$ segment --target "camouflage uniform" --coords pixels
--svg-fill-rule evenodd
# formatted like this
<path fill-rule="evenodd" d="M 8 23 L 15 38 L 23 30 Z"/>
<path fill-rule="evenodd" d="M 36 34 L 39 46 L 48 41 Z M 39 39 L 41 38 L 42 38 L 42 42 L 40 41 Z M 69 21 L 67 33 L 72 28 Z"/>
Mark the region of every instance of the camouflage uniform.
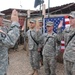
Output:
<path fill-rule="evenodd" d="M 39 54 L 38 50 L 38 46 L 31 37 L 30 32 L 31 31 L 33 38 L 37 41 L 38 41 L 37 38 L 38 38 L 37 35 L 38 35 L 35 29 L 31 30 L 30 28 L 27 32 L 28 40 L 28 46 L 29 50 L 30 62 L 33 69 L 39 69 L 39 57 L 38 59 Z"/>
<path fill-rule="evenodd" d="M 75 28 L 74 28 L 70 26 L 70 27 L 65 29 L 62 33 L 62 35 L 60 29 L 58 29 L 58 32 L 60 36 L 60 39 L 64 38 L 65 44 L 65 50 L 63 56 L 64 64 L 66 75 L 75 75 L 75 34 L 69 43 L 68 42 L 69 40 L 75 32 Z M 75 12 L 69 15 L 72 17 L 74 16 L 75 19 L 74 13 L 75 15 Z"/>
<path fill-rule="evenodd" d="M 60 33 L 61 37 L 64 37 L 65 45 L 65 50 L 63 56 L 64 62 L 64 66 L 66 70 L 67 74 L 65 75 L 75 75 L 75 74 L 71 74 L 73 73 L 73 68 L 75 68 L 74 66 L 75 64 L 74 65 L 75 61 L 75 50 L 74 52 L 75 48 L 74 44 L 75 45 L 74 43 L 75 41 L 74 42 L 75 38 L 75 35 L 73 38 L 68 44 L 68 42 L 70 38 L 75 32 L 75 28 L 70 27 L 70 28 L 65 29 L 61 35 Z M 75 69 L 74 70 L 75 72 Z"/>
<path fill-rule="evenodd" d="M 32 67 L 33 70 L 38 70 L 40 68 L 39 65 L 39 57 L 38 46 L 32 38 L 33 37 L 38 43 L 38 38 L 40 34 L 39 33 L 38 31 L 37 33 L 35 27 L 34 29 L 30 29 L 26 32 L 25 37 L 27 36 L 28 38 L 28 47 L 29 51 L 30 63 Z M 32 35 L 32 36 L 31 38 L 30 31 Z M 33 20 L 33 22 L 34 22 L 34 21 Z"/>
<path fill-rule="evenodd" d="M 11 27 L 9 31 L 7 32 L 6 28 L 2 27 L 0 27 L 0 29 L 4 31 L 6 34 L 2 33 L 0 33 L 0 75 L 4 75 L 7 71 L 8 63 L 8 48 L 12 47 L 16 44 L 15 43 L 17 40 L 19 36 L 19 25 L 20 27 L 19 23 L 15 22 L 14 21 L 11 25 Z"/>
<path fill-rule="evenodd" d="M 43 61 L 45 69 L 45 75 L 56 75 L 55 71 L 56 67 L 56 58 L 58 54 L 58 50 L 56 49 L 57 47 L 56 48 L 57 44 L 59 44 L 61 43 L 58 43 L 58 39 L 57 35 L 53 32 L 49 34 L 48 33 L 44 33 L 40 38 L 41 43 L 43 40 L 43 46 L 44 44 L 43 50 L 43 54 L 42 52 L 43 56 Z M 52 23 L 49 24 L 50 26 L 51 24 Z M 49 38 L 48 40 L 46 39 Z M 53 25 L 54 24 L 52 24 L 52 25 Z M 47 40 L 47 41 L 46 42 L 46 40 Z M 40 47 L 40 46 L 39 45 L 39 47 Z"/>
<path fill-rule="evenodd" d="M 43 35 L 43 23 L 42 19 L 39 19 L 38 22 L 39 22 L 40 32 L 40 36 Z M 43 63 L 43 57 L 42 53 L 43 47 L 41 47 L 40 54 L 40 58 L 39 56 L 40 60 L 40 64 L 42 67 Z M 41 22 L 41 27 L 40 25 Z M 42 45 L 42 42 L 41 43 Z"/>

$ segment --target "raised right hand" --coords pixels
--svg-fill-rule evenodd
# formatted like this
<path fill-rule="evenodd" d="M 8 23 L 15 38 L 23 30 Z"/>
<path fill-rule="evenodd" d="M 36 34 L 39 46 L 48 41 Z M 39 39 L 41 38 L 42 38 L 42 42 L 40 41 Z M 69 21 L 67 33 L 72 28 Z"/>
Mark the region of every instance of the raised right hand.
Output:
<path fill-rule="evenodd" d="M 58 24 L 58 28 L 61 28 L 63 25 L 63 21 L 60 21 L 59 26 Z"/>
<path fill-rule="evenodd" d="M 14 22 L 18 22 L 19 18 L 18 17 L 18 12 L 14 9 L 12 12 L 11 17 L 11 21 Z"/>
<path fill-rule="evenodd" d="M 39 26 L 36 26 L 36 31 L 37 33 L 40 29 Z"/>
<path fill-rule="evenodd" d="M 21 30 L 23 31 L 25 29 L 25 25 L 23 25 Z"/>
<path fill-rule="evenodd" d="M 42 51 L 41 50 L 41 48 L 38 48 L 38 52 Z"/>
<path fill-rule="evenodd" d="M 4 31 L 0 30 L 1 33 L 6 34 Z"/>

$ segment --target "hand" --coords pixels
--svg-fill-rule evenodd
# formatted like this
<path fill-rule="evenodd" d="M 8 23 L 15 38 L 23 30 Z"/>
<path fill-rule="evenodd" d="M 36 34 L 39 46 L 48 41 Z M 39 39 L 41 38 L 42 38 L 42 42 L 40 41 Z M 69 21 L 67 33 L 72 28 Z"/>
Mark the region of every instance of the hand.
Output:
<path fill-rule="evenodd" d="M 36 32 L 40 31 L 38 30 L 40 29 L 36 29 Z"/>
<path fill-rule="evenodd" d="M 38 52 L 42 51 L 41 50 L 41 48 L 38 48 Z"/>
<path fill-rule="evenodd" d="M 23 25 L 21 30 L 23 31 L 25 29 L 25 25 Z"/>
<path fill-rule="evenodd" d="M 6 34 L 4 31 L 0 30 L 1 33 Z"/>
<path fill-rule="evenodd" d="M 13 22 L 15 22 L 13 21 L 18 22 L 19 18 L 18 20 L 18 12 L 14 9 L 12 12 L 11 17 L 11 21 Z"/>
<path fill-rule="evenodd" d="M 59 26 L 58 24 L 58 28 L 61 28 L 63 25 L 63 21 L 60 21 Z"/>
<path fill-rule="evenodd" d="M 39 26 L 36 26 L 36 31 L 37 33 L 40 29 Z"/>

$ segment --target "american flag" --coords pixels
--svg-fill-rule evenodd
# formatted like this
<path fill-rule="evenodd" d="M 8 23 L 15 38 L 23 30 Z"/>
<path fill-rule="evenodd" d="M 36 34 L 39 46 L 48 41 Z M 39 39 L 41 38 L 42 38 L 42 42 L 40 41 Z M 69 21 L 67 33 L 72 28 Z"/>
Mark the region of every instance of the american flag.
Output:
<path fill-rule="evenodd" d="M 56 34 L 57 32 L 57 28 L 61 20 L 62 22 L 63 20 L 63 25 L 61 29 L 62 29 L 62 32 L 65 28 L 66 27 L 70 26 L 69 21 L 69 20 L 68 16 L 60 16 L 58 17 L 46 18 L 44 20 L 43 31 L 46 32 L 47 32 L 46 26 L 46 22 L 50 21 L 54 22 L 54 28 L 53 30 Z M 63 39 L 61 42 L 61 52 L 64 52 L 65 46 L 64 47 L 65 43 Z"/>

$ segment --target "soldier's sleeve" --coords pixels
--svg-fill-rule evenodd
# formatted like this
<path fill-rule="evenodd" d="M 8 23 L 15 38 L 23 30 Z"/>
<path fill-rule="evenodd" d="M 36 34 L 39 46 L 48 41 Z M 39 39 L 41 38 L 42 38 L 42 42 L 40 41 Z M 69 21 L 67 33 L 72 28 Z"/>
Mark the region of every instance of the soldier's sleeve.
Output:
<path fill-rule="evenodd" d="M 62 31 L 60 27 L 57 31 L 58 40 L 60 41 L 63 40 L 65 32 L 65 29 Z"/>
<path fill-rule="evenodd" d="M 59 53 L 59 51 L 61 47 L 61 42 L 64 38 L 65 30 L 67 29 L 65 29 L 62 31 L 60 27 L 57 31 L 56 40 L 56 55 L 60 54 Z"/>
<path fill-rule="evenodd" d="M 56 44 L 55 42 L 56 46 L 56 56 L 58 56 L 60 50 L 61 44 L 61 40 L 60 40 L 58 35 L 56 35 L 55 40 Z"/>
<path fill-rule="evenodd" d="M 36 39 L 38 43 L 39 41 L 39 37 L 42 35 L 40 31 L 38 31 L 38 33 L 37 31 L 35 36 L 36 36 L 35 40 Z"/>
<path fill-rule="evenodd" d="M 28 31 L 24 33 L 24 38 L 27 39 L 28 37 L 29 31 Z"/>
<path fill-rule="evenodd" d="M 22 32 L 22 37 L 26 40 L 28 37 L 28 30 L 26 33 L 24 30 L 20 32 Z"/>
<path fill-rule="evenodd" d="M 66 29 L 65 29 L 62 31 L 60 27 L 57 31 L 56 42 L 57 42 L 56 45 L 56 57 L 59 53 L 59 51 L 61 47 L 61 41 L 64 40 L 64 36 Z"/>
<path fill-rule="evenodd" d="M 39 39 L 39 44 L 38 48 L 42 48 L 44 44 L 44 35 L 43 34 L 39 37 L 38 41 Z"/>
<path fill-rule="evenodd" d="M 3 40 L 2 39 L 2 44 L 7 47 L 13 47 L 18 39 L 20 35 L 20 31 L 19 27 L 20 29 L 20 24 L 17 22 L 12 22 L 10 29 Z"/>

